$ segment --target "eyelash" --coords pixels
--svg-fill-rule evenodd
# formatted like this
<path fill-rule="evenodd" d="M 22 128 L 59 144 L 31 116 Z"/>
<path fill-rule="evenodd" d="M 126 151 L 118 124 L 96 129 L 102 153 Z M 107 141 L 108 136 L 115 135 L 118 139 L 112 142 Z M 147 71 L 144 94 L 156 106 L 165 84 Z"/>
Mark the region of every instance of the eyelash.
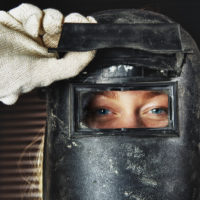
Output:
<path fill-rule="evenodd" d="M 90 113 L 91 113 L 95 116 L 105 116 L 110 114 L 113 112 L 109 109 L 105 108 L 101 107 L 103 108 L 97 108 L 93 109 Z"/>
<path fill-rule="evenodd" d="M 156 108 L 154 108 L 149 111 L 151 114 L 162 115 L 163 114 L 167 114 L 168 113 L 168 109 L 160 107 Z M 153 113 L 153 110 L 156 111 L 154 110 L 158 111 L 158 110 L 162 112 L 160 113 Z"/>
<path fill-rule="evenodd" d="M 112 113 L 109 109 L 103 108 L 99 108 L 101 109 L 97 109 L 95 112 L 96 114 L 101 115 L 107 115 Z"/>

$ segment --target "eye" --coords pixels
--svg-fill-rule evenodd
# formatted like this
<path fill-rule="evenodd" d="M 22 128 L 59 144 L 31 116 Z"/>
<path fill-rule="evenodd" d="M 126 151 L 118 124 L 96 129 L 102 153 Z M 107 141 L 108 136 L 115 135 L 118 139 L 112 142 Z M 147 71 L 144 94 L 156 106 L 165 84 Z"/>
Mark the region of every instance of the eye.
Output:
<path fill-rule="evenodd" d="M 164 108 L 154 108 L 149 111 L 151 114 L 155 114 L 159 115 L 163 114 L 167 114 L 167 110 Z"/>
<path fill-rule="evenodd" d="M 113 113 L 109 110 L 104 108 L 100 108 L 96 110 L 95 113 L 97 115 L 107 115 Z"/>

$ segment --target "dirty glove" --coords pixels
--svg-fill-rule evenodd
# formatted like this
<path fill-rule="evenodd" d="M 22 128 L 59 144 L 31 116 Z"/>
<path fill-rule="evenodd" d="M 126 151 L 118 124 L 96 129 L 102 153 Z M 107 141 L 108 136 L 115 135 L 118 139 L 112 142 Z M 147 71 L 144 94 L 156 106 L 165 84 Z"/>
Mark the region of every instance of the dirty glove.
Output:
<path fill-rule="evenodd" d="M 48 53 L 48 47 L 54 48 L 57 47 L 63 23 L 65 22 L 86 23 L 96 23 L 95 19 L 91 17 L 84 17 L 77 13 L 73 13 L 65 17 L 57 10 L 53 9 L 46 9 L 42 11 L 37 7 L 30 4 L 21 4 L 21 5 L 7 12 L 3 11 L 0 11 L 0 101 L 6 104 L 11 104 L 15 103 L 20 93 L 30 92 L 33 88 L 38 87 L 46 86 L 50 84 L 54 81 L 69 78 L 77 75 L 92 59 L 94 57 L 95 51 L 83 52 L 69 52 L 61 59 L 57 59 L 55 53 Z"/>

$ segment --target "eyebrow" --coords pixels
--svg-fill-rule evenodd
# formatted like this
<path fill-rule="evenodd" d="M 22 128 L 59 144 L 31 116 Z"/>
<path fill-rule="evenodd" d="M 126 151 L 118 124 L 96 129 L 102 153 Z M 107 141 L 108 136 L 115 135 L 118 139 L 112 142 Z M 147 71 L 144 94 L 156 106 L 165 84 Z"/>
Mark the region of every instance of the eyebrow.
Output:
<path fill-rule="evenodd" d="M 117 92 L 119 91 L 102 91 L 104 92 L 100 92 L 96 94 L 100 95 L 110 98 L 114 99 L 118 99 L 119 97 L 118 93 Z"/>
<path fill-rule="evenodd" d="M 152 98 L 158 96 L 163 95 L 163 94 L 168 96 L 168 94 L 167 93 L 163 91 L 164 92 L 160 91 L 147 91 L 149 92 L 145 94 L 144 97 L 147 98 Z"/>
<path fill-rule="evenodd" d="M 149 99 L 157 96 L 163 95 L 163 94 L 168 96 L 168 94 L 163 91 L 164 92 L 160 91 L 144 90 L 126 90 L 129 91 L 144 91 L 148 92 L 142 97 Z M 118 99 L 119 97 L 118 93 L 121 92 L 126 92 L 124 91 L 105 91 L 101 92 L 98 92 L 97 95 L 101 95 L 106 97 L 114 99 Z"/>

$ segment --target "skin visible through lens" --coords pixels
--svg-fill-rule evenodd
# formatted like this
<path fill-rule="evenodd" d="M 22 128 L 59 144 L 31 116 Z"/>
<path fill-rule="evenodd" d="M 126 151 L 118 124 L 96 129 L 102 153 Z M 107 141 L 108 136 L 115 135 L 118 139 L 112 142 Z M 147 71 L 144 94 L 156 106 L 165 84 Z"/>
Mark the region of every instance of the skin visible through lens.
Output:
<path fill-rule="evenodd" d="M 87 106 L 86 113 L 86 117 L 84 120 L 85 124 L 90 128 L 106 129 L 125 128 L 159 128 L 168 126 L 168 96 L 165 92 L 152 91 L 137 90 L 133 91 L 109 91 L 101 92 L 97 93 L 92 97 Z"/>

